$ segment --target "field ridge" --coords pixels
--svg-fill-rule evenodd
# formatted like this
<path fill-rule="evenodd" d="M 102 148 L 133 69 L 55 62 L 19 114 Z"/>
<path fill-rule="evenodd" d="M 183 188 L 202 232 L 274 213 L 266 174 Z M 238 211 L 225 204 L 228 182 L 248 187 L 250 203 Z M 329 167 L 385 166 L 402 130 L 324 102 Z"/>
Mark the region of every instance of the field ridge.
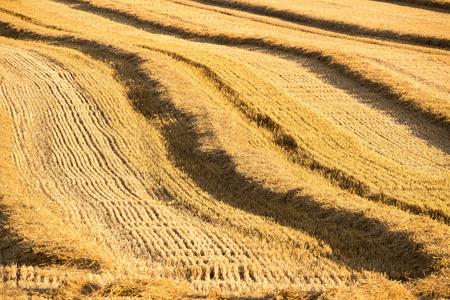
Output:
<path fill-rule="evenodd" d="M 450 49 L 450 40 L 432 37 L 400 33 L 389 30 L 376 30 L 357 25 L 352 24 L 339 21 L 334 21 L 325 19 L 315 18 L 307 15 L 274 8 L 269 6 L 248 4 L 240 1 L 228 0 L 193 0 L 196 2 L 207 5 L 215 5 L 219 7 L 236 9 L 247 12 L 280 19 L 291 22 L 314 27 L 316 28 L 343 34 L 363 36 L 398 42 L 411 43 L 409 44 L 441 48 L 446 49 Z M 185 4 L 184 2 L 175 0 L 169 0 L 176 3 Z M 448 8 L 449 4 L 445 3 L 445 8 Z"/>
<path fill-rule="evenodd" d="M 399 80 L 395 75 L 375 66 L 368 68 L 367 63 L 363 62 L 361 58 L 339 53 L 327 53 L 315 47 L 282 44 L 279 41 L 268 38 L 260 38 L 241 36 L 229 36 L 224 34 L 206 33 L 161 22 L 144 19 L 130 12 L 122 11 L 109 7 L 98 5 L 90 0 L 56 0 L 65 3 L 71 3 L 83 5 L 85 9 L 92 11 L 97 14 L 101 15 L 106 14 L 107 19 L 109 14 L 123 19 L 115 19 L 128 25 L 131 20 L 136 26 L 154 28 L 178 35 L 184 38 L 198 38 L 205 39 L 210 42 L 219 43 L 224 45 L 237 46 L 237 45 L 263 47 L 288 53 L 316 59 L 339 71 L 373 90 L 401 103 L 407 109 L 418 112 L 425 117 L 447 128 L 450 128 L 450 110 L 443 104 L 439 104 L 446 101 L 444 99 L 440 99 L 430 93 L 426 93 L 408 82 L 402 82 L 402 86 L 397 84 Z M 431 99 L 426 102 L 419 100 L 424 98 Z M 433 106 L 438 103 L 438 107 Z"/>
<path fill-rule="evenodd" d="M 275 16 L 284 13 L 303 16 L 302 9 L 283 0 L 263 11 L 255 0 L 224 1 L 170 0 L 46 0 L 40 1 L 0 2 L 0 242 L 0 297 L 38 297 L 76 299 L 82 297 L 142 297 L 158 299 L 210 298 L 215 299 L 359 299 L 409 299 L 448 298 L 450 259 L 450 172 L 449 106 L 446 68 L 450 62 L 447 49 L 338 33 Z M 419 12 L 416 7 L 367 2 L 360 10 L 369 13 L 367 27 L 353 17 L 345 24 L 370 29 L 398 14 L 413 15 Z M 353 11 L 354 7 L 329 1 L 315 4 L 304 2 L 305 16 L 321 21 L 320 14 L 306 12 L 316 6 L 330 25 L 341 22 L 333 11 Z M 434 37 L 430 30 L 445 19 L 430 20 L 440 9 L 423 9 L 424 31 L 412 27 L 415 21 L 399 23 L 397 33 L 420 32 Z M 322 8 L 335 4 L 337 9 L 327 12 Z M 252 9 L 223 7 L 227 3 Z M 371 13 L 379 9 L 380 17 L 374 19 Z M 435 36 L 447 37 L 441 29 Z"/>
<path fill-rule="evenodd" d="M 229 85 L 223 81 L 212 69 L 205 65 L 192 60 L 177 53 L 145 46 L 140 47 L 160 52 L 187 63 L 199 69 L 216 85 L 218 90 L 226 96 L 234 105 L 238 109 L 248 118 L 254 122 L 259 126 L 268 130 L 272 133 L 274 143 L 282 148 L 288 155 L 292 161 L 317 172 L 341 188 L 349 191 L 370 200 L 398 207 L 403 210 L 419 215 L 425 214 L 436 220 L 449 224 L 450 220 L 450 216 L 441 210 L 410 204 L 381 192 L 378 193 L 373 191 L 370 186 L 342 170 L 335 168 L 331 168 L 315 159 L 313 155 L 299 145 L 294 137 L 288 133 L 284 132 L 283 127 L 275 121 L 269 116 L 260 112 L 242 100 L 238 93 Z M 437 190 L 445 190 L 445 187 L 441 187 Z"/>

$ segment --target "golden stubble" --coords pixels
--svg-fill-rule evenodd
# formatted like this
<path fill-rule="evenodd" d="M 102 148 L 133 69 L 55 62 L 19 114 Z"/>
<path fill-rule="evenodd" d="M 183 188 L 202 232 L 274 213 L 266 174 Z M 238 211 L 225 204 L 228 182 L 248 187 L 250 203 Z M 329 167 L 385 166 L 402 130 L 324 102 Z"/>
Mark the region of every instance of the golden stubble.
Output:
<path fill-rule="evenodd" d="M 383 134 L 404 140 L 433 154 L 440 173 L 423 172 L 425 161 L 384 152 L 382 143 L 370 145 L 377 131 L 377 123 L 367 122 L 370 132 L 361 136 L 351 123 L 358 111 L 344 104 L 348 117 L 335 119 L 325 103 L 318 105 L 313 99 L 323 97 L 321 93 L 298 84 L 290 89 L 290 82 L 310 76 L 304 84 L 313 83 L 334 97 L 349 97 L 351 87 L 340 89 L 325 84 L 312 68 L 300 70 L 282 52 L 325 60 L 325 66 L 337 69 L 357 84 L 369 80 L 368 88 L 381 84 L 385 103 L 397 96 L 430 111 L 430 103 L 442 115 L 449 107 L 440 101 L 425 103 L 422 99 L 445 99 L 447 93 L 441 88 L 446 75 L 439 70 L 445 63 L 446 51 L 380 42 L 366 46 L 364 37 L 344 39 L 337 34 L 321 35 L 312 30 L 291 39 L 288 28 L 276 29 L 270 24 L 255 26 L 245 13 L 237 13 L 244 20 L 237 28 L 231 17 L 216 18 L 215 9 L 192 23 L 185 22 L 186 18 L 167 18 L 168 14 L 184 16 L 187 8 L 162 11 L 158 6 L 169 2 L 139 3 L 92 1 L 94 7 L 60 2 L 37 3 L 24 1 L 18 7 L 3 3 L 2 15 L 11 27 L 1 29 L 7 35 L 38 40 L 35 44 L 7 41 L 2 49 L 6 61 L 25 69 L 4 72 L 8 116 L 16 120 L 3 127 L 22 131 L 24 149 L 14 145 L 10 129 L 3 133 L 7 145 L 23 156 L 35 159 L 35 163 L 28 165 L 9 158 L 7 178 L 21 177 L 22 184 L 5 185 L 5 196 L 13 191 L 26 191 L 34 202 L 26 209 L 19 204 L 8 204 L 11 211 L 23 220 L 7 219 L 10 224 L 28 223 L 20 234 L 44 252 L 63 258 L 72 266 L 82 265 L 83 259 L 102 270 L 113 267 L 112 275 L 85 273 L 62 280 L 56 278 L 50 288 L 60 295 L 87 293 L 82 287 L 90 287 L 93 296 L 123 296 L 152 295 L 161 283 L 151 278 L 166 277 L 188 282 L 190 286 L 203 291 L 220 290 L 226 293 L 273 295 L 274 287 L 283 288 L 293 285 L 300 290 L 278 294 L 284 297 L 299 295 L 334 299 L 355 295 L 384 297 L 412 298 L 404 286 L 381 277 L 381 272 L 391 279 L 419 278 L 424 273 L 429 277 L 408 280 L 415 295 L 447 295 L 444 278 L 448 268 L 448 172 L 446 149 L 413 142 L 417 137 L 405 129 L 401 136 L 393 130 Z M 51 99 L 45 104 L 36 102 L 36 108 L 48 106 L 39 129 L 44 139 L 35 142 L 35 127 L 24 127 L 35 118 L 12 108 L 23 95 L 37 99 Z M 183 34 L 230 45 L 234 43 L 247 44 L 248 53 L 228 46 L 202 44 L 180 38 Z M 250 62 L 255 44 L 278 51 L 257 54 L 268 64 Z M 432 125 L 428 140 L 445 139 L 445 132 Z M 56 163 L 44 164 L 41 156 L 53 152 Z M 116 258 L 114 264 L 94 256 L 103 252 Z M 63 231 L 56 242 L 44 235 L 53 230 Z M 8 266 L 7 274 L 23 274 L 13 268 L 28 270 L 26 266 Z M 420 78 L 409 75 L 424 66 L 431 66 Z M 46 73 L 46 68 L 53 70 L 47 79 L 32 79 L 39 73 Z M 21 90 L 12 83 L 20 78 L 28 89 Z M 381 122 L 390 118 L 377 115 L 382 109 L 371 107 Z M 293 72 L 281 72 L 277 62 L 278 61 Z M 9 275 L 11 285 L 22 275 Z M 190 17 L 204 11 L 191 8 Z M 43 42 L 58 44 L 59 48 L 44 46 Z M 33 90 L 33 83 L 42 85 L 41 91 Z M 288 80 L 275 79 L 281 73 Z M 39 226 L 42 235 L 33 235 Z M 36 187 L 36 179 L 44 185 Z M 182 296 L 174 287 L 174 295 Z"/>

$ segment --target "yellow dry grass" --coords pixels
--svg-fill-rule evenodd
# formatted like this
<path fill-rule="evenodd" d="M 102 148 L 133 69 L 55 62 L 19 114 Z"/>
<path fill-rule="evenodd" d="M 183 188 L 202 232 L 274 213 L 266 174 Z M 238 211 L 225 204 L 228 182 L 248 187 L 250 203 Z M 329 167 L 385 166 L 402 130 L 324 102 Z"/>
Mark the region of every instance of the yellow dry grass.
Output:
<path fill-rule="evenodd" d="M 355 5 L 351 5 L 344 1 L 327 0 L 318 3 L 313 1 L 274 1 L 264 2 L 252 0 L 213 0 L 211 1 L 192 1 L 200 3 L 217 5 L 219 7 L 232 8 L 278 18 L 295 23 L 305 24 L 333 31 L 352 34 L 371 35 L 383 38 L 401 39 L 428 42 L 435 38 L 443 43 L 448 43 L 449 34 L 445 29 L 448 19 L 446 10 L 428 9 L 404 6 L 383 1 L 362 1 Z M 189 1 L 170 1 L 178 3 L 193 3 Z"/>
<path fill-rule="evenodd" d="M 209 5 L 202 1 L 26 1 L 0 1 L 0 34 L 10 38 L 0 38 L 0 107 L 2 226 L 1 286 L 5 297 L 23 296 L 65 298 L 89 297 L 208 298 L 259 297 L 279 299 L 414 299 L 418 297 L 448 297 L 450 190 L 448 120 L 448 50 L 435 41 L 447 33 L 433 32 L 429 15 L 417 39 L 405 39 L 398 36 L 418 29 L 412 22 L 388 29 L 396 34 L 373 33 L 370 38 L 359 36 L 367 29 L 377 31 L 382 18 L 363 26 L 356 17 L 346 23 L 361 27 L 361 32 L 339 32 L 323 26 L 303 26 L 274 13 L 260 15 L 251 1 L 244 2 L 253 8 L 240 10 Z M 332 22 L 342 21 L 324 5 L 325 15 L 311 17 Z M 413 10 L 403 7 L 394 13 L 414 14 Z M 392 7 L 379 2 L 371 8 Z M 231 7 L 242 8 L 240 2 L 234 1 Z M 419 112 L 409 111 L 410 104 Z"/>
<path fill-rule="evenodd" d="M 112 14 L 125 19 L 125 23 L 136 23 L 142 27 L 158 28 L 184 36 L 205 38 L 213 42 L 262 46 L 270 47 L 297 54 L 316 57 L 353 77 L 360 82 L 388 94 L 401 102 L 432 114 L 437 120 L 444 120 L 448 125 L 449 117 L 446 82 L 450 79 L 445 71 L 448 65 L 445 61 L 446 51 L 433 50 L 432 48 L 410 47 L 397 43 L 387 43 L 376 40 L 350 36 L 283 21 L 276 18 L 260 16 L 228 9 L 212 9 L 207 5 L 198 5 L 190 2 L 172 1 L 133 2 L 132 6 L 126 1 L 111 2 L 98 0 L 78 2 L 86 9 L 90 9 L 107 16 Z M 427 25 L 420 28 L 445 28 L 448 19 L 447 14 L 438 14 L 442 19 L 442 25 Z M 430 29 L 429 33 L 423 36 L 423 45 L 429 45 L 430 33 L 437 30 Z M 449 49 L 444 44 L 442 49 Z M 444 39 L 449 40 L 447 35 Z"/>

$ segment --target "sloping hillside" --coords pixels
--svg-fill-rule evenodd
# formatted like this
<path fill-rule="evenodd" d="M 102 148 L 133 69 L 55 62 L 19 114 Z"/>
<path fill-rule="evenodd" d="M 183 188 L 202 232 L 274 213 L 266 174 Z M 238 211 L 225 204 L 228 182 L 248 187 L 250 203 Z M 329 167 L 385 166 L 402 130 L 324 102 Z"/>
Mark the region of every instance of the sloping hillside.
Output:
<path fill-rule="evenodd" d="M 0 275 L 1 297 L 22 296 L 64 298 L 97 297 L 197 298 L 202 297 L 272 297 L 310 299 L 422 299 L 450 297 L 450 86 L 450 47 L 448 1 L 411 2 L 365 1 L 361 8 L 348 1 L 298 2 L 238 0 L 197 1 L 179 0 L 137 1 L 123 0 L 0 1 Z"/>

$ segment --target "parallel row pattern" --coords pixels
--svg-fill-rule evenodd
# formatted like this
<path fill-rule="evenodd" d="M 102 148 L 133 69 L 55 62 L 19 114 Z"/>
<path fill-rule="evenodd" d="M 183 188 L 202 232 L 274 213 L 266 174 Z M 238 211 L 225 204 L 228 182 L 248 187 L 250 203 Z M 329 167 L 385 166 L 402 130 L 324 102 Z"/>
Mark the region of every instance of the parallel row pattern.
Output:
<path fill-rule="evenodd" d="M 314 290 L 337 285 L 346 275 L 333 279 L 315 280 L 316 276 L 298 276 L 302 271 L 304 262 L 292 262 L 286 255 L 279 265 L 273 263 L 274 257 L 270 245 L 244 242 L 234 238 L 200 220 L 188 220 L 189 215 L 184 215 L 166 205 L 147 188 L 153 183 L 143 182 L 142 177 L 124 154 L 136 146 L 111 124 L 115 117 L 125 123 L 127 118 L 119 115 L 106 117 L 98 108 L 104 105 L 120 105 L 121 97 L 113 93 L 98 95 L 94 98 L 75 80 L 82 75 L 67 70 L 57 63 L 31 51 L 22 51 L 13 47 L 3 46 L 1 50 L 1 62 L 2 74 L 9 74 L 2 79 L 0 90 L 1 103 L 7 110 L 15 122 L 17 133 L 15 147 L 16 162 L 22 173 L 27 174 L 37 189 L 45 193 L 58 207 L 62 207 L 72 222 L 90 232 L 119 256 L 132 258 L 143 268 L 165 271 L 162 275 L 171 276 L 180 275 L 191 282 L 193 286 L 201 289 L 219 287 L 228 290 L 240 290 L 249 286 L 255 288 L 272 284 L 283 285 L 295 284 Z M 90 74 L 85 79 L 93 85 L 109 85 L 103 78 Z M 307 264 L 318 258 L 308 257 Z M 326 265 L 318 264 L 320 270 Z"/>

